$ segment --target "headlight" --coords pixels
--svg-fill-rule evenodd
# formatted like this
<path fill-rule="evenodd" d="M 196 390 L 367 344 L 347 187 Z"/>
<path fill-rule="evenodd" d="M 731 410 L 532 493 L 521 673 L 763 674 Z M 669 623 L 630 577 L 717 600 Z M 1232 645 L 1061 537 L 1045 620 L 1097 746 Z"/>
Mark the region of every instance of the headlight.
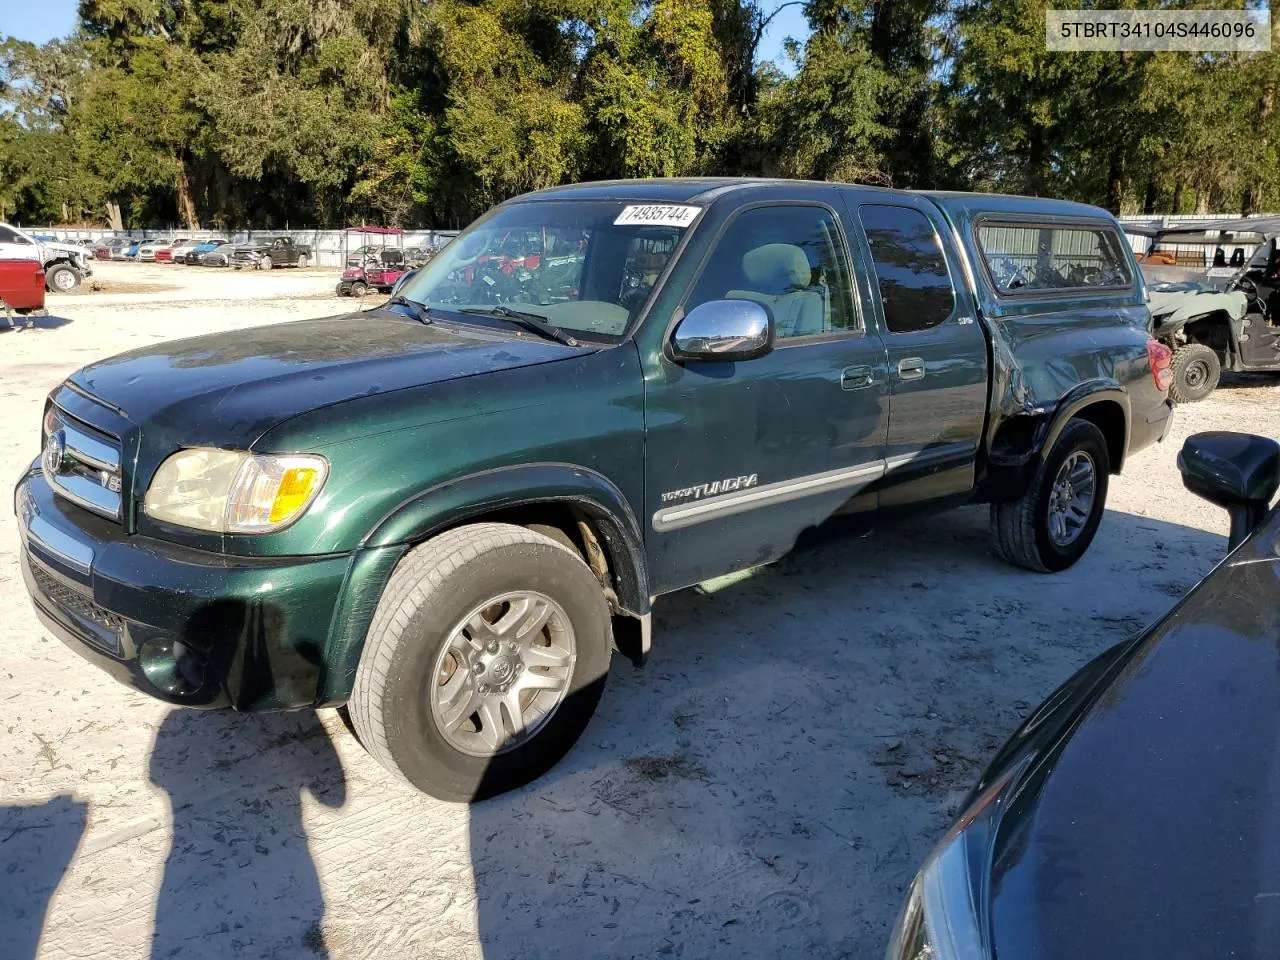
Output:
<path fill-rule="evenodd" d="M 993 956 L 986 931 L 986 902 L 991 848 L 994 831 L 1006 789 L 1016 781 L 1023 764 L 1017 764 L 998 777 L 977 797 L 930 856 L 911 885 L 908 898 L 892 934 L 885 960 L 989 960 Z"/>
<path fill-rule="evenodd" d="M 148 516 L 169 523 L 218 533 L 262 533 L 281 529 L 301 516 L 319 492 L 327 476 L 328 462 L 320 456 L 295 454 L 263 455 L 207 448 L 190 448 L 171 455 L 158 469 L 146 494 L 143 509 Z"/>

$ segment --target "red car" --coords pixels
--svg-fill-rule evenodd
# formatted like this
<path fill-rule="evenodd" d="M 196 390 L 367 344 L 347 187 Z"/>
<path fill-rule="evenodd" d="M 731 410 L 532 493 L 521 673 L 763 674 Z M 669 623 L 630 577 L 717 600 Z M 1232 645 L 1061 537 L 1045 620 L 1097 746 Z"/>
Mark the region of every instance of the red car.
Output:
<path fill-rule="evenodd" d="M 45 273 L 42 265 L 38 260 L 0 259 L 0 315 L 7 321 L 13 312 L 23 313 L 43 310 L 45 301 Z"/>

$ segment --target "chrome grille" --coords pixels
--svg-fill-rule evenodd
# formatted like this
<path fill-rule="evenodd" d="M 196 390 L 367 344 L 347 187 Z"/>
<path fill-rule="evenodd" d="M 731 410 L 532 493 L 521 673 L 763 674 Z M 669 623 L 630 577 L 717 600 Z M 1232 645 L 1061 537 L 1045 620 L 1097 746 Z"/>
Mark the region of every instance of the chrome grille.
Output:
<path fill-rule="evenodd" d="M 57 494 L 93 512 L 117 521 L 121 519 L 122 485 L 120 445 L 118 440 L 68 415 L 64 410 L 53 407 L 47 420 L 41 463 L 46 479 Z"/>

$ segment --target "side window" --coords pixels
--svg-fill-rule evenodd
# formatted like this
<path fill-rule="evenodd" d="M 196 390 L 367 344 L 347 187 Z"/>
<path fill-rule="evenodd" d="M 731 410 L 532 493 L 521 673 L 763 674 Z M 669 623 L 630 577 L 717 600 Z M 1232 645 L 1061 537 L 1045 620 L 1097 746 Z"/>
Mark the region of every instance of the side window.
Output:
<path fill-rule="evenodd" d="M 7 243 L 29 245 L 29 241 L 24 237 L 9 228 L 4 226 L 0 226 L 0 243 Z"/>
<path fill-rule="evenodd" d="M 977 228 L 979 246 L 998 291 L 1003 294 L 1011 293 L 1127 286 L 1132 282 L 1122 243 L 1115 230 L 1109 227 L 1072 226 L 1007 222 L 1003 223 L 984 223 Z"/>
<path fill-rule="evenodd" d="M 919 331 L 939 325 L 950 317 L 955 307 L 955 294 L 941 243 L 931 222 L 919 210 L 893 205 L 868 204 L 859 207 L 859 215 L 869 244 L 887 328 L 892 333 Z"/>
<path fill-rule="evenodd" d="M 781 205 L 750 209 L 734 219 L 720 237 L 686 305 L 686 309 L 717 299 L 750 299 L 766 305 L 773 311 L 778 340 L 859 329 L 851 298 L 846 253 L 833 215 L 823 207 L 800 205 Z"/>

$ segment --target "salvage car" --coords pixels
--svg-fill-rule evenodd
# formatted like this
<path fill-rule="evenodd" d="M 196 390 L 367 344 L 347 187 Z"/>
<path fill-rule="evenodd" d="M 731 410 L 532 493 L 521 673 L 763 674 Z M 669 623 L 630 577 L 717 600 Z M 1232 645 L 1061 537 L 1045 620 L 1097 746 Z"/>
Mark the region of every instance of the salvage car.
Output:
<path fill-rule="evenodd" d="M 81 246 L 36 238 L 15 227 L 0 223 L 0 259 L 40 260 L 45 276 L 46 289 L 51 292 L 67 292 L 79 286 L 83 279 L 92 275 L 92 270 L 86 250 Z"/>
<path fill-rule="evenodd" d="M 1222 372 L 1280 372 L 1280 258 L 1277 254 L 1280 220 L 1277 216 L 1223 221 L 1181 222 L 1174 228 L 1150 231 L 1153 246 L 1165 242 L 1169 234 L 1184 240 L 1198 235 L 1203 246 L 1211 236 L 1221 241 L 1212 258 L 1205 257 L 1199 266 L 1186 262 L 1172 265 L 1151 262 L 1150 255 L 1141 265 L 1150 293 L 1154 335 L 1174 351 L 1170 394 L 1176 402 L 1194 402 L 1205 398 L 1217 387 Z M 1253 252 L 1248 258 L 1243 243 L 1252 244 Z M 1143 232 L 1132 225 L 1125 225 L 1128 233 Z"/>
<path fill-rule="evenodd" d="M 155 247 L 154 254 L 154 260 L 158 263 L 173 263 L 177 258 L 177 251 L 186 249 L 191 241 L 185 238 L 176 238 L 169 242 Z"/>
<path fill-rule="evenodd" d="M 51 392 L 43 417 L 43 451 L 16 488 L 24 581 L 47 628 L 114 677 L 173 704 L 259 710 L 347 704 L 363 745 L 412 785 L 441 797 L 468 801 L 524 783 L 548 769 L 576 742 L 600 700 L 614 646 L 639 663 L 649 654 L 654 597 L 783 557 L 804 533 L 840 514 L 857 527 L 880 515 L 987 502 L 995 547 L 1011 563 L 1037 571 L 1062 571 L 1083 556 L 1102 521 L 1110 476 L 1169 428 L 1168 350 L 1150 338 L 1142 282 L 1115 218 L 1098 208 L 1072 203 L 970 194 L 924 194 L 795 181 L 690 179 L 585 184 L 537 192 L 506 202 L 478 220 L 376 310 L 157 344 L 87 366 Z M 518 235 L 524 263 L 496 282 Z M 1017 284 L 997 261 L 1023 260 Z"/>
<path fill-rule="evenodd" d="M 95 259 L 105 260 L 120 259 L 124 257 L 124 251 L 134 242 L 126 238 L 108 238 L 97 243 L 91 248 Z"/>
<path fill-rule="evenodd" d="M 204 255 L 213 253 L 226 246 L 232 242 L 222 238 L 214 238 L 192 245 L 191 249 L 186 252 L 182 258 L 183 262 L 188 265 L 202 265 Z M 225 259 L 221 265 L 226 266 Z"/>
<path fill-rule="evenodd" d="M 1272 776 L 1280 719 L 1280 675 L 1277 671 L 1280 606 L 1274 602 L 1280 566 L 1280 510 L 1267 510 L 1280 482 L 1280 445 L 1269 439 L 1229 433 L 1196 434 L 1186 441 L 1178 462 L 1188 489 L 1230 511 L 1230 554 L 1159 622 L 1092 661 L 1045 700 L 997 754 L 964 805 L 962 814 L 915 878 L 887 954 L 888 960 L 1121 957 L 1131 960 L 1162 960 L 1170 956 L 1264 958 L 1273 953 L 1280 848 L 1272 838 L 1280 821 L 1280 799 Z"/>
<path fill-rule="evenodd" d="M 189 263 L 188 259 L 192 252 L 202 245 L 205 241 L 198 239 L 188 239 L 177 242 L 170 252 L 170 259 L 174 262 Z"/>
<path fill-rule="evenodd" d="M 291 265 L 301 268 L 307 268 L 313 252 L 310 245 L 295 243 L 292 237 L 281 236 L 259 240 L 254 240 L 238 246 L 231 257 L 231 262 L 235 269 L 252 268 L 267 270 L 286 265 Z"/>
<path fill-rule="evenodd" d="M 169 249 L 175 241 L 171 238 L 157 238 L 144 241 L 139 247 L 137 255 L 137 260 L 141 262 L 155 262 L 158 251 Z"/>

